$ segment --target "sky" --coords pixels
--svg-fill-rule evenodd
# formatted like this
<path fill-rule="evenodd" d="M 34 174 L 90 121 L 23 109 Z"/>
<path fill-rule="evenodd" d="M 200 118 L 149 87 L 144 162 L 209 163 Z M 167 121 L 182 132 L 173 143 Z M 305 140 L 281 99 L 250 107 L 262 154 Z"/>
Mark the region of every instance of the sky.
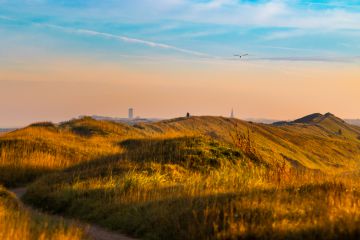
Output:
<path fill-rule="evenodd" d="M 232 108 L 238 118 L 292 119 L 315 112 L 331 112 L 343 118 L 360 118 L 360 0 L 341 1 L 337 0 L 321 1 L 299 0 L 134 0 L 0 0 L 0 127 L 22 126 L 37 121 L 61 121 L 82 115 L 101 115 L 117 117 L 126 117 L 128 107 L 134 107 L 136 116 L 167 118 L 182 116 L 189 112 L 194 115 L 216 115 L 229 116 Z M 235 54 L 250 54 L 241 59 Z"/>

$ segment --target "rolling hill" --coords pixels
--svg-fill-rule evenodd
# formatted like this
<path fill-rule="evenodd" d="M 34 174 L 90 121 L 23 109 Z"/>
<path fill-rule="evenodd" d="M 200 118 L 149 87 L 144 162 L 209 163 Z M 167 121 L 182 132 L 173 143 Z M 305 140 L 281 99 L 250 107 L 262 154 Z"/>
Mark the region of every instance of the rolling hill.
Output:
<path fill-rule="evenodd" d="M 50 123 L 36 123 L 25 128 L 11 132 L 0 138 L 0 166 L 2 170 L 0 176 L 0 182 L 11 184 L 15 182 L 19 184 L 29 181 L 44 173 L 57 171 L 80 163 L 120 155 L 124 150 L 120 143 L 129 139 L 143 139 L 164 138 L 168 139 L 189 136 L 201 136 L 231 145 L 242 139 L 248 140 L 264 164 L 270 166 L 276 163 L 285 161 L 288 165 L 324 171 L 348 171 L 358 167 L 360 152 L 360 127 L 350 125 L 330 113 L 324 115 L 315 114 L 290 122 L 275 123 L 271 125 L 248 122 L 236 119 L 209 116 L 173 119 L 151 123 L 142 123 L 131 125 L 106 121 L 98 121 L 88 117 L 67 122 L 57 125 Z"/>
<path fill-rule="evenodd" d="M 0 239 L 6 240 L 10 240 L 20 239 L 24 240 L 41 239 L 64 240 L 84 240 L 89 239 L 85 232 L 85 230 L 74 224 L 65 223 L 62 219 L 50 219 L 46 216 L 44 216 L 37 212 L 33 212 L 23 206 L 15 196 L 0 186 Z"/>
<path fill-rule="evenodd" d="M 159 134 L 195 134 L 207 136 L 217 140 L 232 144 L 234 140 L 231 135 L 235 132 L 239 132 L 245 136 L 249 133 L 253 146 L 257 150 L 264 160 L 269 162 L 286 160 L 293 165 L 300 165 L 312 169 L 328 170 L 342 168 L 353 168 L 358 165 L 360 140 L 360 128 L 346 123 L 332 114 L 328 113 L 324 115 L 317 114 L 310 115 L 290 123 L 269 125 L 252 123 L 239 120 L 219 117 L 203 117 L 181 118 L 149 124 L 134 125 L 138 128 L 148 133 Z"/>
<path fill-rule="evenodd" d="M 45 123 L 36 123 L 0 137 L 0 182 L 6 186 L 13 186 L 31 183 L 25 198 L 26 202 L 43 210 L 95 223 L 113 230 L 121 230 L 132 235 L 148 239 L 312 239 L 313 235 L 318 239 L 355 239 L 359 232 L 360 214 L 358 177 L 360 154 L 360 128 L 346 123 L 331 113 L 310 115 L 294 121 L 271 124 L 261 124 L 230 118 L 207 116 L 174 119 L 148 123 L 140 123 L 132 125 L 97 120 L 87 117 L 59 124 Z"/>

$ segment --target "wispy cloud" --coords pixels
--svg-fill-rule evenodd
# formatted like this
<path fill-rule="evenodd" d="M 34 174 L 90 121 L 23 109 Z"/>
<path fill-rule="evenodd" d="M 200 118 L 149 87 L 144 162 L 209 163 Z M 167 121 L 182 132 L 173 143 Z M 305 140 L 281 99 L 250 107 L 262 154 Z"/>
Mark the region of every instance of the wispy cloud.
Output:
<path fill-rule="evenodd" d="M 286 39 L 290 38 L 299 37 L 309 34 L 309 31 L 305 31 L 301 29 L 297 29 L 293 30 L 279 31 L 274 31 L 264 37 L 264 40 L 270 41 L 282 39 Z"/>
<path fill-rule="evenodd" d="M 77 52 L 86 51 L 93 46 L 95 37 L 103 41 L 97 41 L 97 47 L 102 47 L 103 53 L 113 56 L 123 53 L 130 55 L 145 54 L 151 56 L 167 56 L 199 60 L 226 60 L 237 52 L 245 52 L 254 53 L 258 58 L 252 57 L 251 60 L 286 61 L 349 61 L 334 56 L 344 56 L 359 55 L 356 40 L 360 32 L 360 11 L 352 9 L 353 3 L 346 5 L 337 0 L 327 1 L 327 7 L 321 7 L 320 1 L 282 0 L 243 1 L 235 0 L 143 0 L 121 1 L 114 0 L 94 1 L 51 1 L 39 0 L 33 1 L 11 0 L 0 0 L 2 7 L 0 11 L 0 20 L 13 20 L 14 24 L 1 21 L 1 30 L 20 35 L 24 45 L 28 44 L 27 37 L 32 38 L 38 37 L 34 32 L 43 34 L 56 44 L 59 49 L 71 54 L 68 44 L 62 44 L 68 41 Z M 149 47 L 142 52 L 135 48 L 131 47 L 131 44 Z M 125 47 L 124 44 L 110 45 L 109 39 L 130 44 Z M 35 29 L 28 27 L 35 25 L 43 27 Z M 338 43 L 348 43 L 354 47 L 342 45 Z M 3 15 L 8 14 L 17 18 L 13 19 Z M 86 38 L 79 38 L 75 35 L 89 36 Z M 82 41 L 87 43 L 82 46 Z"/>
<path fill-rule="evenodd" d="M 316 7 L 321 6 L 319 7 L 337 8 L 346 8 L 359 9 L 359 6 L 357 5 L 356 4 L 357 1 L 334 1 L 322 2 L 306 1 L 302 1 L 298 3 L 309 7 Z"/>
<path fill-rule="evenodd" d="M 248 59 L 250 61 L 276 61 L 305 62 L 328 62 L 341 63 L 358 62 L 360 59 L 360 57 L 356 56 L 350 57 L 327 57 L 319 56 L 301 57 L 303 56 L 295 57 L 291 57 L 285 56 L 283 57 L 264 57 Z"/>
<path fill-rule="evenodd" d="M 213 0 L 208 2 L 188 1 L 183 1 L 182 7 L 175 12 L 165 13 L 161 13 L 165 18 L 169 19 L 201 23 L 224 24 L 229 24 L 243 26 L 280 27 L 284 27 L 310 29 L 360 29 L 360 20 L 359 5 L 351 4 L 340 4 L 339 1 L 331 1 L 327 3 L 318 3 L 310 1 L 306 2 L 308 7 L 299 7 L 305 3 L 301 1 L 285 1 L 273 0 L 253 2 L 248 1 L 224 0 Z M 327 4 L 327 8 L 312 7 L 320 4 Z M 148 16 L 138 17 L 146 19 Z M 154 16 L 154 13 L 149 16 Z"/>
<path fill-rule="evenodd" d="M 334 29 L 360 29 L 360 8 L 359 1 L 340 1 L 336 0 L 326 1 L 282 0 L 245 1 L 233 0 L 210 0 L 206 1 L 192 0 L 143 0 L 121 1 L 112 0 L 96 1 L 74 1 L 70 4 L 66 1 L 27 1 L 14 0 L 10 1 L 5 1 L 4 5 L 9 5 L 23 9 L 29 7 L 33 14 L 41 14 L 45 11 L 50 12 L 55 15 L 69 19 L 82 17 L 86 19 L 101 20 L 108 20 L 140 22 L 145 23 L 152 21 L 163 20 L 168 20 L 197 23 L 229 24 L 243 26 L 280 27 L 286 27 L 310 29 L 321 29 L 325 28 Z"/>
<path fill-rule="evenodd" d="M 234 0 L 214 0 L 207 2 L 203 3 L 199 3 L 194 6 L 198 8 L 198 9 L 205 10 L 217 9 L 222 7 L 236 4 L 236 1 Z"/>
<path fill-rule="evenodd" d="M 262 45 L 257 45 L 254 47 L 258 48 L 271 49 L 277 50 L 281 50 L 293 52 L 300 52 L 298 53 L 304 52 L 319 53 L 328 54 L 332 52 L 316 49 L 302 48 L 290 47 L 284 46 L 280 46 Z"/>
<path fill-rule="evenodd" d="M 158 48 L 176 51 L 177 52 L 188 54 L 200 57 L 211 57 L 211 56 L 205 53 L 200 52 L 182 48 L 166 44 L 150 41 L 145 40 L 141 39 L 133 38 L 125 36 L 112 34 L 108 33 L 85 29 L 77 29 L 60 26 L 56 25 L 48 24 L 37 24 L 37 25 L 56 29 L 71 33 L 79 34 L 83 35 L 94 36 L 102 37 L 104 38 L 117 40 L 128 43 L 139 44 L 154 48 Z"/>
<path fill-rule="evenodd" d="M 86 29 L 77 29 L 65 27 L 57 25 L 49 24 L 36 24 L 36 25 L 50 28 L 59 30 L 64 32 L 83 35 L 89 36 L 93 36 L 120 41 L 132 44 L 138 44 L 154 48 L 166 49 L 199 57 L 200 60 L 215 61 L 230 61 L 239 60 L 239 58 L 218 56 L 212 55 L 205 53 L 182 48 L 166 44 L 134 38 L 129 37 L 125 36 L 102 32 Z M 360 59 L 360 57 L 356 56 L 343 57 L 339 56 L 290 56 L 270 57 L 255 56 L 251 55 L 241 61 L 278 61 L 301 62 L 341 62 L 345 63 L 358 62 Z M 261 46 L 264 47 L 269 48 L 286 50 L 302 52 L 306 51 L 309 52 L 316 52 L 310 49 L 305 49 L 276 46 Z M 133 56 L 133 57 L 146 59 L 150 60 L 159 59 L 165 59 L 160 56 Z M 130 57 L 132 55 L 126 55 L 126 57 Z"/>
<path fill-rule="evenodd" d="M 6 16 L 0 15 L 0 20 L 13 21 L 16 19 Z"/>

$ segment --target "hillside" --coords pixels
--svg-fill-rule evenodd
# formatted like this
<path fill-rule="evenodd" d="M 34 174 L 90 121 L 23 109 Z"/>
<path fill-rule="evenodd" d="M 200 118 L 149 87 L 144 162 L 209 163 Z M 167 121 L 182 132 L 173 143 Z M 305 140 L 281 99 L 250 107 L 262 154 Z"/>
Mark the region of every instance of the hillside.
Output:
<path fill-rule="evenodd" d="M 323 115 L 319 113 L 315 113 L 293 121 L 291 122 L 277 122 L 273 124 L 276 126 L 286 126 L 300 124 L 316 126 L 326 132 L 330 135 L 336 134 L 347 138 L 359 139 L 360 135 L 360 127 L 358 126 L 352 125 L 330 113 L 327 113 Z"/>
<path fill-rule="evenodd" d="M 10 187 L 32 182 L 25 196 L 26 202 L 45 211 L 91 222 L 116 231 L 120 230 L 132 235 L 147 239 L 309 239 L 315 236 L 319 239 L 355 239 L 359 232 L 360 206 L 357 200 L 359 192 L 358 178 L 360 154 L 359 128 L 348 124 L 330 113 L 309 115 L 293 122 L 271 125 L 248 122 L 236 119 L 206 116 L 175 119 L 130 125 L 105 121 L 99 121 L 86 117 L 57 125 L 50 123 L 37 123 L 0 137 L 0 183 Z"/>
<path fill-rule="evenodd" d="M 51 240 L 85 240 L 89 238 L 86 235 L 85 230 L 74 224 L 69 224 L 60 219 L 50 219 L 47 217 L 38 213 L 32 212 L 25 208 L 14 195 L 0 186 L 0 239 L 7 240 L 19 239 L 24 240 L 53 239 Z"/>
<path fill-rule="evenodd" d="M 301 165 L 307 168 L 325 170 L 334 170 L 340 168 L 352 168 L 357 165 L 360 154 L 359 148 L 360 144 L 360 128 L 348 124 L 333 115 L 329 114 L 306 117 L 288 124 L 274 125 L 259 124 L 233 119 L 218 117 L 203 117 L 181 118 L 149 124 L 143 124 L 135 126 L 149 133 L 164 134 L 195 134 L 204 135 L 220 141 L 224 141 L 233 144 L 234 140 L 231 136 L 237 132 L 247 136 L 249 129 L 249 136 L 254 147 L 266 162 L 270 163 L 276 161 L 283 161 L 284 159 L 293 165 Z"/>
<path fill-rule="evenodd" d="M 9 132 L 17 130 L 13 128 L 0 128 L 0 136 L 3 135 L 4 135 Z"/>
<path fill-rule="evenodd" d="M 49 123 L 38 123 L 0 137 L 0 166 L 2 170 L 0 176 L 0 182 L 7 184 L 27 182 L 44 173 L 60 170 L 78 163 L 120 155 L 124 150 L 119 142 L 129 139 L 154 138 L 173 138 L 185 136 L 202 136 L 232 145 L 237 144 L 238 138 L 248 138 L 261 161 L 267 165 L 286 161 L 288 165 L 326 171 L 348 171 L 358 166 L 358 161 L 360 154 L 360 127 L 350 125 L 331 114 L 314 114 L 292 122 L 273 125 L 260 124 L 220 117 L 201 117 L 181 118 L 151 123 L 140 123 L 133 126 L 106 121 L 98 121 L 88 117 L 67 122 L 57 125 Z"/>

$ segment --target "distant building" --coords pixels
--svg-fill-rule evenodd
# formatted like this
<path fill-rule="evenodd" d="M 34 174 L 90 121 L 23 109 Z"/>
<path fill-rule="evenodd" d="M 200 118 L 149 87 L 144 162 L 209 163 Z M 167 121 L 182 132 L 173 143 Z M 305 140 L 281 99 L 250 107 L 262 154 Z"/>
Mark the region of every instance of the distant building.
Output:
<path fill-rule="evenodd" d="M 129 119 L 133 119 L 134 115 L 134 109 L 133 108 L 129 108 L 128 113 L 128 117 Z"/>
<path fill-rule="evenodd" d="M 235 117 L 234 112 L 234 110 L 232 108 L 230 117 L 233 118 Z"/>
<path fill-rule="evenodd" d="M 190 114 L 189 111 L 186 115 L 187 118 L 190 118 Z"/>

